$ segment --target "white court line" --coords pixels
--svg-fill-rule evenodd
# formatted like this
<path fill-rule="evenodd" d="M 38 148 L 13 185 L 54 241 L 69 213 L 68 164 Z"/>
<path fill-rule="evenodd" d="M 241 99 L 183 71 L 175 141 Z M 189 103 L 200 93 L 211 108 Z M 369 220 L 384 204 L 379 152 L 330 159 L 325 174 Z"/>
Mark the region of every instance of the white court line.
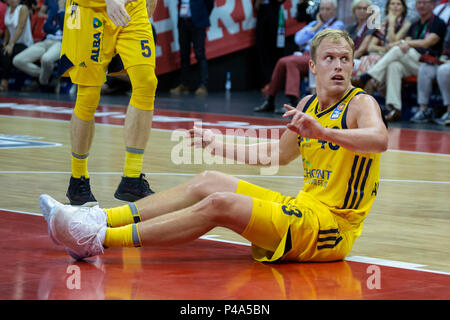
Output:
<path fill-rule="evenodd" d="M 450 157 L 450 154 L 436 153 L 423 152 L 415 151 L 399 150 L 393 149 L 389 149 L 385 152 L 391 152 L 402 153 L 413 154 L 424 155 L 437 156 Z M 16 116 L 4 115 L 0 115 L 0 118 L 4 117 L 6 118 L 27 119 L 47 121 L 62 122 L 69 122 L 69 120 L 53 119 L 39 118 L 24 116 Z M 123 127 L 123 125 L 103 123 L 95 123 L 96 126 L 117 127 Z M 152 128 L 152 131 L 169 132 L 176 131 L 173 129 L 166 129 Z M 216 125 L 220 126 L 220 124 Z"/>
<path fill-rule="evenodd" d="M 303 179 L 303 176 L 290 176 L 268 175 L 260 175 L 238 174 L 231 174 L 232 176 L 246 178 L 258 178 L 289 179 Z M 72 173 L 68 171 L 0 171 L 0 174 L 55 174 L 68 175 Z M 417 183 L 440 184 L 450 184 L 450 181 L 441 181 L 419 180 L 413 180 L 391 179 L 381 179 L 379 180 L 384 182 L 403 183 Z M 150 176 L 195 176 L 199 173 L 187 173 L 165 172 L 145 172 L 145 175 Z M 122 175 L 124 172 L 89 172 L 90 175 Z"/>
<path fill-rule="evenodd" d="M 439 271 L 426 269 L 422 268 L 427 266 L 418 264 L 391 260 L 375 258 L 360 256 L 350 256 L 343 259 L 346 261 L 358 262 L 360 263 L 380 265 L 385 266 L 403 269 L 424 272 L 433 273 L 446 275 L 450 275 L 450 272 Z"/>
<path fill-rule="evenodd" d="M 40 213 L 28 212 L 24 211 L 14 210 L 2 208 L 0 208 L 0 211 L 3 211 L 10 212 L 23 214 L 37 216 L 44 216 Z"/>
<path fill-rule="evenodd" d="M 408 270 L 424 272 L 440 274 L 446 275 L 450 275 L 449 272 L 440 271 L 424 269 L 422 268 L 427 266 L 425 265 L 384 259 L 368 257 L 360 256 L 349 256 L 343 260 L 348 261 L 362 263 L 372 265 L 378 265 L 391 267 Z M 221 239 L 219 235 L 205 235 L 200 237 L 200 239 L 233 244 L 247 246 L 251 246 L 251 244 L 244 242 Z M 4 211 L 9 212 L 29 215 L 38 216 L 42 216 L 42 214 L 38 213 L 15 210 L 0 208 L 0 211 Z"/>

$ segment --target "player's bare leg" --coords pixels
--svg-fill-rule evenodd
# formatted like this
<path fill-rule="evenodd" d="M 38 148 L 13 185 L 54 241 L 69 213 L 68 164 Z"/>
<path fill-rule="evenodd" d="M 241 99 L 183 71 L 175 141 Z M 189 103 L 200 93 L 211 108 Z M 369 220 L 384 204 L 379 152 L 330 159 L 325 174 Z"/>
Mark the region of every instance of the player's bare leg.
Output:
<path fill-rule="evenodd" d="M 107 218 L 105 212 L 98 207 L 78 207 L 63 205 L 46 195 L 41 195 L 40 202 L 43 213 L 49 225 L 49 233 L 56 242 L 65 246 L 70 255 L 76 259 L 80 259 L 104 253 L 104 248 L 163 245 L 171 245 L 191 241 L 199 237 L 217 226 L 225 227 L 240 234 L 244 231 L 250 220 L 252 213 L 253 201 L 251 197 L 228 192 L 218 192 L 210 195 L 192 206 L 138 223 L 116 228 L 107 227 Z"/>
<path fill-rule="evenodd" d="M 150 136 L 153 116 L 153 110 L 143 110 L 136 108 L 132 105 L 128 105 L 124 126 L 124 141 L 126 146 L 128 146 L 139 149 L 145 149 Z"/>
<path fill-rule="evenodd" d="M 210 195 L 216 192 L 228 192 L 235 193 L 239 182 L 238 178 L 216 171 L 205 171 L 200 174 L 185 182 L 172 188 L 154 194 L 135 202 L 141 216 L 141 221 L 145 221 L 169 212 L 173 212 L 181 209 L 189 207 L 200 201 Z"/>
<path fill-rule="evenodd" d="M 228 192 L 218 192 L 210 195 L 199 202 L 189 207 L 173 212 L 139 223 L 138 227 L 140 239 L 143 246 L 162 245 L 170 245 L 187 242 L 195 239 L 201 236 L 217 226 L 225 227 L 239 234 L 242 233 L 250 220 L 252 209 L 252 200 L 250 197 Z"/>

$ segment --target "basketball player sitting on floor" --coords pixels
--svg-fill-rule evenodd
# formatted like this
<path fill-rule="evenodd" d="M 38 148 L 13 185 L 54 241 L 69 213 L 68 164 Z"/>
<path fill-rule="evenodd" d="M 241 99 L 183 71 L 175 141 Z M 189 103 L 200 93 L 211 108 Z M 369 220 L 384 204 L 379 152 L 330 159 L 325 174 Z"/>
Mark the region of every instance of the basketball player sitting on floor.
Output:
<path fill-rule="evenodd" d="M 248 239 L 252 244 L 252 257 L 259 261 L 331 261 L 343 259 L 351 250 L 353 243 L 361 234 L 363 222 L 369 212 L 378 190 L 380 158 L 381 153 L 387 149 L 388 137 L 379 106 L 373 98 L 360 89 L 352 87 L 350 81 L 353 65 L 353 41 L 342 30 L 326 29 L 317 34 L 312 41 L 310 66 L 317 80 L 317 94 L 303 98 L 296 109 L 286 105 L 285 118 L 292 117 L 279 141 L 267 143 L 263 149 L 260 144 L 246 145 L 246 161 L 261 150 L 279 154 L 279 165 L 287 164 L 298 157 L 302 156 L 304 172 L 304 185 L 296 197 L 289 197 L 219 172 L 207 171 L 177 186 L 120 207 L 105 209 L 63 205 L 47 195 L 40 195 L 40 206 L 49 227 L 49 235 L 58 243 L 64 245 L 71 256 L 76 259 L 103 254 L 106 248 L 172 245 L 194 240 L 217 226 L 228 228 Z M 200 137 L 202 147 L 214 150 L 237 147 L 222 145 L 209 130 L 194 129 L 189 130 L 194 142 Z"/>

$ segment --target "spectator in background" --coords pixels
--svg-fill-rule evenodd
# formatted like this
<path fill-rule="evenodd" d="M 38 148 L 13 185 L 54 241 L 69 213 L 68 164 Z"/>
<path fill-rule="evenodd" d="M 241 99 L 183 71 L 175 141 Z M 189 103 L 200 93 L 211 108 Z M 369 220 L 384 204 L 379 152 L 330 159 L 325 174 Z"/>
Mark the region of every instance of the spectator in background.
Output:
<path fill-rule="evenodd" d="M 5 25 L 4 20 L 7 8 L 7 6 L 4 2 L 3 0 L 0 0 L 0 45 L 3 41 L 3 39 L 5 31 L 6 26 Z"/>
<path fill-rule="evenodd" d="M 13 65 L 12 64 L 12 59 L 18 54 L 33 44 L 33 38 L 31 30 L 30 17 L 30 10 L 26 5 L 22 5 L 19 0 L 7 0 L 8 6 L 5 16 L 5 24 L 6 28 L 5 31 L 4 42 L 0 49 L 0 75 L 1 79 L 0 86 L 0 91 L 8 91 L 8 82 Z"/>
<path fill-rule="evenodd" d="M 438 61 L 430 61 L 423 63 L 421 63 L 418 74 L 417 89 L 419 109 L 410 120 L 415 123 L 424 123 L 433 120 L 439 124 L 444 125 L 450 124 L 450 39 L 450 3 L 448 2 L 439 5 L 434 9 L 433 13 L 447 23 L 447 29 L 444 44 L 443 54 Z M 444 106 L 447 106 L 447 111 L 438 119 L 434 119 L 433 109 L 428 108 L 429 102 L 433 87 L 433 82 L 436 78 L 443 100 Z"/>
<path fill-rule="evenodd" d="M 315 20 L 310 23 L 300 30 L 295 35 L 295 42 L 299 47 L 301 51 L 297 52 L 292 55 L 282 58 L 278 61 L 272 74 L 271 81 L 265 92 L 268 96 L 267 100 L 260 106 L 254 108 L 254 112 L 273 112 L 282 114 L 286 111 L 283 107 L 275 108 L 275 96 L 280 89 L 285 85 L 285 93 L 288 98 L 291 105 L 296 106 L 300 96 L 300 87 L 301 77 L 306 77 L 309 71 L 310 49 L 310 43 L 313 37 L 320 31 L 327 28 L 338 29 L 344 29 L 344 23 L 335 17 L 337 8 L 337 0 L 322 0 L 320 4 L 320 8 Z"/>
<path fill-rule="evenodd" d="M 406 35 L 412 23 L 406 19 L 407 13 L 407 6 L 405 0 L 388 0 L 386 4 L 385 11 L 386 17 L 381 24 L 381 27 L 373 31 L 367 50 L 369 54 L 361 58 L 357 66 L 356 74 L 362 74 L 367 72 L 375 63 L 379 61 L 386 52 L 393 47 L 393 44 L 405 38 Z M 384 82 L 378 83 L 370 80 L 364 88 L 369 94 L 372 94 L 374 89 L 385 92 Z"/>
<path fill-rule="evenodd" d="M 260 85 L 262 88 L 269 83 L 275 65 L 280 56 L 280 50 L 277 44 L 277 40 L 279 28 L 280 10 L 282 10 L 281 4 L 285 2 L 285 0 L 254 0 L 254 9 L 256 13 L 255 44 L 257 54 Z M 284 29 L 282 35 L 284 38 Z"/>
<path fill-rule="evenodd" d="M 407 6 L 404 0 L 388 0 L 386 4 L 385 13 L 386 17 L 382 23 L 381 28 L 375 30 L 371 41 L 368 50 L 382 55 L 391 49 L 394 43 L 404 39 L 411 25 L 410 21 L 406 20 L 407 12 Z"/>
<path fill-rule="evenodd" d="M 440 56 L 446 29 L 445 23 L 438 17 L 433 14 L 434 4 L 433 0 L 416 0 L 416 9 L 419 15 L 419 19 L 411 25 L 407 35 L 406 40 L 401 40 L 392 44 L 392 48 L 366 73 L 359 76 L 352 83 L 357 86 L 364 87 L 370 79 L 374 78 L 378 82 L 386 80 L 386 107 L 389 112 L 386 116 L 386 121 L 397 121 L 401 119 L 401 110 L 402 106 L 401 93 L 402 78 L 408 76 L 417 76 L 421 59 L 435 58 Z"/>
<path fill-rule="evenodd" d="M 438 67 L 437 72 L 437 81 L 441 94 L 442 94 L 444 106 L 447 106 L 446 112 L 439 118 L 434 120 L 437 124 L 444 125 L 450 125 L 450 60 L 447 60 L 446 63 Z"/>
<path fill-rule="evenodd" d="M 346 30 L 354 42 L 355 50 L 354 54 L 355 64 L 355 69 L 359 64 L 359 59 L 367 53 L 368 45 L 371 40 L 373 31 L 367 25 L 367 20 L 370 13 L 368 9 L 373 3 L 369 0 L 353 0 L 351 8 L 353 15 L 355 18 L 355 22 L 347 27 Z"/>
<path fill-rule="evenodd" d="M 214 6 L 214 0 L 178 0 L 178 35 L 180 48 L 181 68 L 181 84 L 171 90 L 173 94 L 187 93 L 189 89 L 191 44 L 193 45 L 196 59 L 200 67 L 200 84 L 194 93 L 199 94 L 207 94 L 208 68 L 205 51 L 206 30 L 210 25 L 209 17 Z"/>
<path fill-rule="evenodd" d="M 40 85 L 47 86 L 54 69 L 55 63 L 59 60 L 61 48 L 63 27 L 64 25 L 64 16 L 66 0 L 45 0 L 39 14 L 44 15 L 47 13 L 47 18 L 42 29 L 46 34 L 46 38 L 42 41 L 36 43 L 24 50 L 14 57 L 13 62 L 14 66 L 32 77 L 37 77 Z M 40 66 L 35 63 L 40 59 Z"/>

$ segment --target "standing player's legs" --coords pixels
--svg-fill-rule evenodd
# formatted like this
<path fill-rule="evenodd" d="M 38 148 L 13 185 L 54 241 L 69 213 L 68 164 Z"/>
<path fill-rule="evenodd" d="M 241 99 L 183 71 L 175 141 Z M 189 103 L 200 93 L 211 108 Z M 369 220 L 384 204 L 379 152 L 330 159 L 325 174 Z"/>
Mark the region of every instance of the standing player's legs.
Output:
<path fill-rule="evenodd" d="M 78 86 L 76 103 L 71 120 L 72 173 L 66 195 L 72 205 L 80 205 L 97 203 L 90 189 L 90 180 L 87 165 L 88 158 L 94 134 L 94 115 L 100 100 L 101 85 L 106 81 L 106 69 L 114 53 L 115 33 L 117 29 L 107 16 L 106 9 L 82 7 L 72 2 L 67 2 L 64 31 L 61 46 L 61 54 L 59 70 L 62 76 L 70 77 L 72 82 Z"/>
<path fill-rule="evenodd" d="M 94 135 L 95 126 L 94 119 L 94 114 L 100 99 L 100 93 L 101 87 L 97 86 L 88 86 L 78 85 L 77 98 L 70 125 L 70 130 L 72 154 L 72 173 L 68 189 L 66 194 L 72 205 L 95 204 L 96 200 L 91 191 L 90 186 L 90 180 L 87 165 L 88 158 Z"/>
<path fill-rule="evenodd" d="M 153 114 L 155 94 L 157 83 L 157 79 L 154 71 L 154 67 L 150 65 L 136 65 L 128 68 L 127 71 L 131 81 L 132 87 L 132 95 L 128 107 L 124 127 L 125 158 L 124 167 L 124 173 L 121 181 L 115 193 L 115 198 L 120 200 L 132 202 L 147 196 L 153 193 L 144 177 L 142 172 L 143 166 L 143 159 L 146 146 L 150 136 Z"/>
<path fill-rule="evenodd" d="M 124 173 L 121 181 L 114 195 L 116 199 L 132 202 L 147 196 L 153 193 L 142 172 L 144 152 L 149 138 L 151 129 L 157 80 L 155 73 L 155 45 L 151 25 L 148 18 L 145 0 L 127 3 L 126 8 L 131 18 L 129 25 L 118 33 L 115 48 L 129 76 L 132 87 L 132 93 L 127 112 L 124 129 L 125 154 Z"/>

